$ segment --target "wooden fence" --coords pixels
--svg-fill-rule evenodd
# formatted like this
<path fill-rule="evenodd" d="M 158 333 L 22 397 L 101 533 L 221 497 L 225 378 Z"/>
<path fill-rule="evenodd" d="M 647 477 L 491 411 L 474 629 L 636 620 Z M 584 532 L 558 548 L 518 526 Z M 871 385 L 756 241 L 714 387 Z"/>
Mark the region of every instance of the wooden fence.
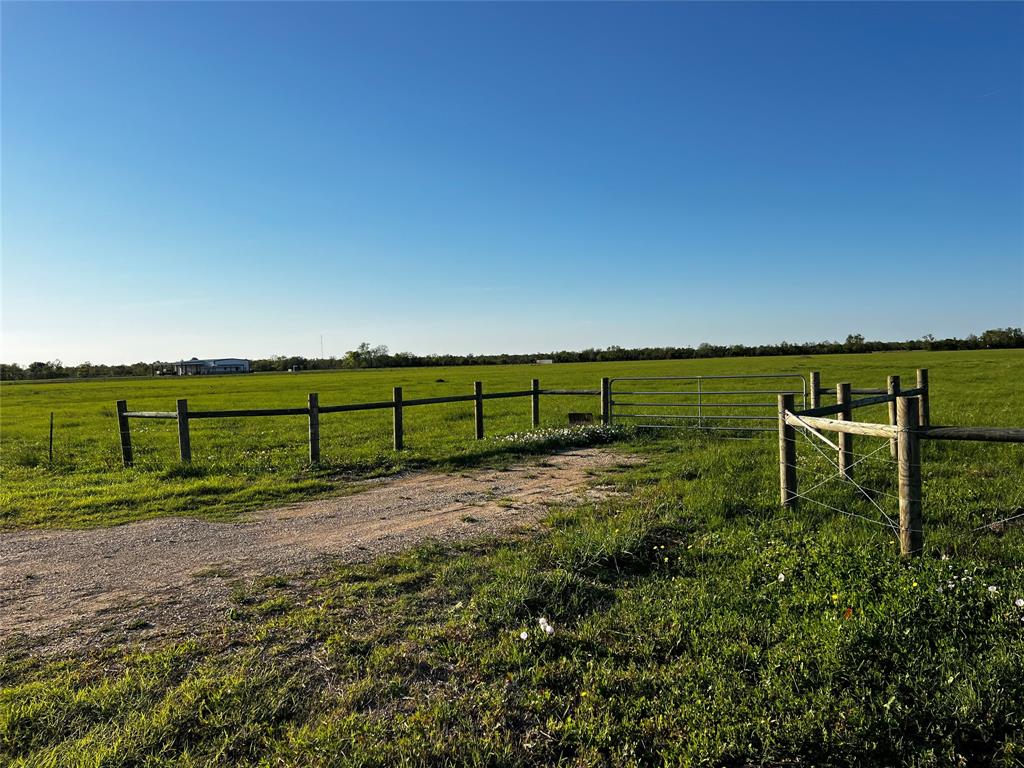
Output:
<path fill-rule="evenodd" d="M 780 480 L 780 499 L 783 506 L 795 507 L 799 498 L 797 472 L 796 429 L 800 429 L 836 450 L 838 474 L 844 479 L 853 481 L 854 454 L 853 437 L 859 435 L 889 439 L 891 452 L 898 465 L 899 533 L 901 552 L 904 556 L 917 556 L 923 548 L 922 485 L 921 478 L 921 440 L 961 440 L 1024 443 L 1024 428 L 933 426 L 930 421 L 930 399 L 927 369 L 918 369 L 915 389 L 901 390 L 899 376 L 889 376 L 886 389 L 853 389 L 849 383 L 839 383 L 835 389 L 836 406 L 821 406 L 820 397 L 834 393 L 820 386 L 820 373 L 811 372 L 811 408 L 795 412 L 793 395 L 779 395 L 778 430 Z M 889 404 L 889 424 L 853 422 L 854 409 L 884 403 Z M 837 433 L 837 443 L 830 440 L 822 432 Z M 869 396 L 852 400 L 854 394 Z"/>
<path fill-rule="evenodd" d="M 537 428 L 540 424 L 540 396 L 598 396 L 602 423 L 609 424 L 609 378 L 601 378 L 599 390 L 541 389 L 538 379 L 532 379 L 530 389 L 507 392 L 485 393 L 481 381 L 474 382 L 473 394 L 411 399 L 404 399 L 402 387 L 394 387 L 392 399 L 384 401 L 335 405 L 321 405 L 317 393 L 309 393 L 306 407 L 259 409 L 238 409 L 195 411 L 190 410 L 186 399 L 178 399 L 175 411 L 129 411 L 126 400 L 117 400 L 116 405 L 123 465 L 130 468 L 134 461 L 130 428 L 130 419 L 158 419 L 177 420 L 180 461 L 187 463 L 191 461 L 190 421 L 197 419 L 251 417 L 306 416 L 309 424 L 309 461 L 314 464 L 320 462 L 320 419 L 322 415 L 333 413 L 389 409 L 393 412 L 393 444 L 396 451 L 404 448 L 404 409 L 411 407 L 464 402 L 472 402 L 474 406 L 475 439 L 484 439 L 484 401 L 494 399 L 517 398 L 531 398 L 531 425 Z"/>

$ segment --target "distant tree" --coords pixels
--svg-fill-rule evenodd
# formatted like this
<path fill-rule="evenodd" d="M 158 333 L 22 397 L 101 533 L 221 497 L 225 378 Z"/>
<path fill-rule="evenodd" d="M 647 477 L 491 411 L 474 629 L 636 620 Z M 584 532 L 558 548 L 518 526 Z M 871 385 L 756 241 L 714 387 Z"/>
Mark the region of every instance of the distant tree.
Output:
<path fill-rule="evenodd" d="M 346 367 L 357 368 L 364 368 L 368 363 L 370 352 L 370 345 L 366 342 L 361 342 L 355 350 L 348 351 L 345 356 L 345 363 Z"/>
<path fill-rule="evenodd" d="M 1017 348 L 1024 347 L 1024 333 L 1021 328 L 1014 328 L 1009 327 L 986 330 L 982 333 L 979 340 L 982 347 L 989 348 Z"/>
<path fill-rule="evenodd" d="M 577 351 L 566 350 L 527 354 L 457 355 L 450 354 L 418 355 L 409 352 L 391 353 L 386 345 L 371 346 L 364 341 L 338 361 L 279 355 L 252 361 L 253 371 L 272 371 L 328 369 L 339 363 L 346 368 L 516 364 L 532 363 L 536 359 L 551 359 L 557 362 L 595 362 L 764 356 L 798 354 L 828 354 L 890 350 L 911 350 L 926 349 L 938 351 L 975 349 L 1024 348 L 1024 333 L 1021 328 L 1008 327 L 991 329 L 962 338 L 939 339 L 928 333 L 918 340 L 896 341 L 867 341 L 862 334 L 849 334 L 843 342 L 823 340 L 796 344 L 784 341 L 778 343 L 753 346 L 734 344 L 726 346 L 703 343 L 696 347 L 659 347 L 625 348 L 615 345 L 604 348 L 589 348 Z M 87 361 L 75 366 L 65 367 L 59 359 L 46 362 L 36 361 L 24 368 L 16 363 L 0 364 L 0 380 L 11 381 L 28 379 L 81 378 L 107 376 L 152 375 L 155 370 L 174 371 L 168 364 L 139 362 L 129 365 L 98 365 Z"/>
<path fill-rule="evenodd" d="M 0 365 L 0 380 L 7 381 L 15 381 L 25 378 L 25 372 L 19 364 L 15 363 L 4 363 Z"/>

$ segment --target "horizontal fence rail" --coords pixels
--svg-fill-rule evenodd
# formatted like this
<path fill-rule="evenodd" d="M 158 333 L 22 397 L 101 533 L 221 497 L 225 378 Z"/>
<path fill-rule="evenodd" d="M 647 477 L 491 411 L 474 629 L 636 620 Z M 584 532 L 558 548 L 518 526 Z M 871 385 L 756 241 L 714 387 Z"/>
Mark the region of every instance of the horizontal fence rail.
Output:
<path fill-rule="evenodd" d="M 997 442 L 1024 443 L 1024 428 L 980 427 L 931 426 L 920 430 L 921 437 L 925 439 L 975 441 L 986 442 Z"/>
<path fill-rule="evenodd" d="M 883 394 L 837 404 L 833 406 L 823 406 L 797 411 L 801 416 L 826 416 L 873 405 L 895 402 L 899 395 L 891 394 Z M 900 395 L 909 397 L 923 394 L 926 390 L 920 389 L 902 391 Z"/>
<path fill-rule="evenodd" d="M 189 419 L 248 417 L 309 415 L 309 408 L 281 408 L 279 409 L 244 409 L 201 411 L 189 411 Z"/>
<path fill-rule="evenodd" d="M 785 418 L 787 425 L 799 427 L 808 427 L 816 429 L 835 432 L 840 434 L 859 435 L 887 438 L 896 437 L 899 428 L 893 425 L 877 424 L 831 419 L 823 417 L 808 416 L 798 412 L 794 413 L 787 411 Z"/>
<path fill-rule="evenodd" d="M 191 446 L 189 422 L 196 419 L 304 416 L 309 419 L 309 452 L 311 464 L 320 461 L 320 417 L 325 414 L 377 410 L 391 410 L 393 414 L 393 444 L 396 451 L 404 448 L 404 408 L 453 403 L 473 403 L 475 438 L 484 439 L 484 402 L 490 400 L 521 398 L 531 398 L 530 418 L 533 427 L 540 427 L 540 396 L 598 396 L 602 423 L 608 424 L 610 417 L 608 390 L 610 380 L 603 378 L 598 389 L 541 389 L 539 379 L 532 380 L 530 389 L 501 392 L 484 392 L 482 382 L 474 382 L 474 390 L 472 394 L 405 399 L 401 387 L 394 387 L 392 399 L 383 401 L 329 405 L 320 405 L 318 393 L 311 393 L 306 407 L 190 410 L 186 400 L 178 400 L 176 411 L 129 411 L 125 400 L 116 401 L 116 408 L 123 465 L 130 468 L 134 462 L 129 419 L 165 419 L 177 421 L 179 440 L 179 455 L 182 462 L 191 462 Z"/>

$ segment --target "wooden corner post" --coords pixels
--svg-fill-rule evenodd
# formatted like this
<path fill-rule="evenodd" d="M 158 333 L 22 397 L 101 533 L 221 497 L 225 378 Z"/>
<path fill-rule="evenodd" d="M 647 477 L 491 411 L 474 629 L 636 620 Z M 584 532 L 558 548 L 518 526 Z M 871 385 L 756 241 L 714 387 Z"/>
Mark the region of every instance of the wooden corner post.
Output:
<path fill-rule="evenodd" d="M 917 369 L 916 374 L 916 387 L 924 390 L 918 397 L 918 422 L 920 427 L 925 428 L 930 427 L 930 397 L 928 369 Z"/>
<path fill-rule="evenodd" d="M 908 557 L 920 555 L 923 547 L 921 458 L 919 429 L 919 404 L 916 399 L 900 396 L 897 401 L 899 505 L 900 528 L 899 533 L 901 556 Z"/>
<path fill-rule="evenodd" d="M 397 386 L 393 388 L 393 400 L 394 404 L 393 415 L 393 428 L 394 450 L 399 451 L 403 449 L 404 445 L 403 393 L 402 386 Z"/>
<path fill-rule="evenodd" d="M 852 467 L 854 459 L 853 452 L 853 435 L 841 431 L 838 435 L 839 452 L 838 456 L 839 472 L 846 479 L 852 479 Z M 851 383 L 839 383 L 836 388 L 837 405 L 847 405 L 851 400 Z M 852 411 L 848 406 L 837 415 L 837 419 L 847 421 L 852 420 Z"/>
<path fill-rule="evenodd" d="M 531 422 L 533 427 L 540 427 L 540 387 L 538 379 L 532 379 L 531 384 Z"/>
<path fill-rule="evenodd" d="M 129 421 L 127 414 L 127 404 L 125 400 L 117 400 L 116 406 L 123 466 L 127 468 L 133 466 L 133 454 L 131 440 Z"/>
<path fill-rule="evenodd" d="M 887 394 L 894 398 L 888 402 L 888 409 L 889 425 L 897 425 L 897 404 L 896 399 L 899 395 L 901 390 L 901 380 L 899 375 L 889 375 L 887 381 Z M 898 439 L 894 437 L 890 441 L 890 451 L 892 458 L 898 458 Z"/>
<path fill-rule="evenodd" d="M 476 381 L 474 384 L 474 405 L 475 427 L 475 436 L 478 441 L 484 439 L 484 418 L 483 411 L 482 382 Z"/>
<path fill-rule="evenodd" d="M 318 464 L 320 461 L 320 443 L 319 414 L 318 393 L 309 393 L 308 398 L 309 440 L 309 460 L 311 464 Z"/>
<path fill-rule="evenodd" d="M 820 405 L 820 371 L 810 371 L 810 408 L 818 408 Z"/>
<path fill-rule="evenodd" d="M 610 380 L 607 376 L 601 379 L 600 392 L 600 396 L 601 420 L 603 425 L 609 425 L 611 421 L 610 407 L 611 403 L 610 388 Z"/>
<path fill-rule="evenodd" d="M 190 434 L 189 417 L 187 399 L 178 399 L 176 403 L 176 411 L 178 431 L 179 454 L 181 462 L 186 463 L 191 463 L 191 457 Z"/>
<path fill-rule="evenodd" d="M 793 508 L 797 505 L 796 438 L 795 429 L 786 423 L 786 413 L 794 409 L 794 396 L 790 394 L 778 395 L 778 427 L 779 449 L 780 489 L 780 501 L 783 507 Z"/>

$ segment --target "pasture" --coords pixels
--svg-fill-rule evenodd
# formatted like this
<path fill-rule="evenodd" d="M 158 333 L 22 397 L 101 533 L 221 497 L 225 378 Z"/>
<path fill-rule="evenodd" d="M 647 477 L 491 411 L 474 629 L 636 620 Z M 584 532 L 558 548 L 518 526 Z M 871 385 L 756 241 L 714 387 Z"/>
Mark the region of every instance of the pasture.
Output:
<path fill-rule="evenodd" d="M 775 436 L 743 441 L 688 434 L 628 437 L 614 447 L 643 457 L 645 464 L 606 470 L 596 479 L 621 493 L 580 505 L 554 506 L 539 530 L 516 536 L 428 545 L 362 565 L 334 566 L 309 578 L 281 572 L 234 585 L 231 610 L 218 622 L 163 644 L 139 645 L 128 625 L 116 639 L 70 659 L 48 657 L 9 637 L 0 667 L 0 759 L 12 765 L 653 765 L 1022 765 L 1024 755 L 1024 526 L 986 524 L 1024 511 L 1024 446 L 942 442 L 924 445 L 925 551 L 917 560 L 901 560 L 893 531 L 878 524 L 874 502 L 892 510 L 895 477 L 884 450 L 858 466 L 857 480 L 874 491 L 871 503 L 846 484 L 826 482 L 793 511 L 779 507 Z M 177 464 L 173 424 L 148 423 L 137 438 L 139 466 L 121 469 L 112 402 L 125 397 L 132 408 L 169 409 L 180 396 L 201 407 L 301 405 L 311 390 L 330 403 L 380 400 L 401 384 L 409 397 L 467 393 L 478 378 L 488 390 L 523 389 L 534 376 L 546 387 L 596 387 L 600 376 L 822 371 L 822 382 L 881 387 L 887 374 L 930 368 L 934 424 L 1010 426 L 1024 424 L 1024 353 L 992 351 L 528 367 L 400 370 L 223 378 L 3 386 L 4 523 L 7 527 L 94 526 L 173 513 L 227 519 L 261 504 L 342 490 L 349 478 L 412 466 L 452 467 L 503 462 L 513 446 L 496 438 L 474 441 L 471 404 L 419 408 L 406 414 L 406 452 L 391 452 L 388 411 L 328 416 L 321 423 L 324 467 L 306 468 L 305 418 L 203 421 L 192 431 L 194 467 Z M 529 400 L 488 402 L 487 434 L 499 436 L 529 427 Z M 543 399 L 542 423 L 562 426 L 568 410 L 597 410 L 597 397 Z M 804 490 L 832 471 L 824 457 L 802 442 L 800 477 Z M 50 410 L 57 412 L 59 459 L 52 468 L 38 460 Z M 856 414 L 860 420 L 885 420 L 883 406 Z M 857 439 L 858 456 L 883 443 Z"/>
<path fill-rule="evenodd" d="M 1024 354 L 1008 351 L 929 353 L 925 352 L 531 366 L 490 366 L 153 379 L 87 380 L 63 383 L 4 383 L 0 388 L 0 471 L 5 479 L 0 502 L 0 526 L 95 526 L 169 514 L 229 519 L 240 511 L 344 489 L 346 480 L 418 466 L 449 466 L 493 460 L 515 449 L 501 440 L 474 441 L 471 402 L 408 408 L 405 417 L 405 450 L 397 454 L 391 447 L 390 411 L 331 414 L 321 418 L 321 466 L 308 466 L 305 417 L 208 419 L 192 423 L 193 465 L 184 468 L 178 461 L 174 422 L 149 420 L 132 422 L 136 467 L 127 471 L 121 467 L 114 402 L 125 398 L 132 410 L 173 410 L 176 398 L 187 398 L 191 409 L 302 407 L 309 392 L 319 392 L 321 405 L 389 400 L 393 386 L 403 386 L 405 398 L 471 394 L 474 380 L 483 381 L 485 392 L 527 389 L 535 376 L 544 388 L 597 389 L 601 377 L 699 375 L 821 371 L 823 384 L 845 381 L 864 387 L 884 386 L 886 374 L 900 373 L 911 382 L 915 367 L 931 368 L 935 423 L 990 425 L 1019 425 L 1024 407 L 1024 392 L 1018 383 L 1024 372 Z M 486 401 L 486 426 L 488 439 L 530 429 L 529 399 Z M 598 397 L 543 397 L 541 426 L 565 426 L 568 411 L 599 412 Z M 47 461 L 49 413 L 55 417 L 54 463 Z"/>

